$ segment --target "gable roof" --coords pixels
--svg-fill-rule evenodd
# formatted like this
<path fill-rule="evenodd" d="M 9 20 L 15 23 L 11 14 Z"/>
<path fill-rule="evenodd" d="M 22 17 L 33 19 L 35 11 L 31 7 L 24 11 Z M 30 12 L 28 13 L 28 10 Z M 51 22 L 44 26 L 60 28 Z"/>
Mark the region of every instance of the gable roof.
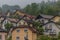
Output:
<path fill-rule="evenodd" d="M 21 19 L 16 23 L 18 23 L 22 20 L 26 22 L 27 23 L 29 24 L 27 25 L 33 24 L 33 20 Z"/>
<path fill-rule="evenodd" d="M 31 15 L 22 10 L 16 10 L 14 13 L 14 14 L 18 11 L 22 13 L 24 17 L 25 14 L 26 16 L 31 18 L 35 18 L 37 16 Z"/>
<path fill-rule="evenodd" d="M 42 24 L 42 26 L 46 25 L 50 23 L 53 23 L 57 25 L 60 25 L 60 24 L 52 21 L 50 21 L 44 24 Z"/>
<path fill-rule="evenodd" d="M 37 33 L 37 30 L 34 28 L 29 26 L 23 25 L 21 25 L 17 27 L 12 27 L 13 30 L 11 31 L 12 33 L 15 29 L 20 28 L 27 28 L 31 30 L 32 32 Z"/>
<path fill-rule="evenodd" d="M 42 26 L 46 25 L 50 23 L 54 23 L 55 25 L 55 22 L 51 21 L 50 21 L 46 23 L 42 25 Z"/>
<path fill-rule="evenodd" d="M 0 18 L 3 18 L 1 21 L 2 24 L 6 18 L 6 16 L 1 16 Z"/>
<path fill-rule="evenodd" d="M 12 18 L 8 18 L 8 21 L 15 23 L 16 23 L 20 20 L 18 19 Z"/>
<path fill-rule="evenodd" d="M 39 14 L 44 18 L 45 18 L 49 19 L 53 17 L 54 16 L 49 15 Z"/>
<path fill-rule="evenodd" d="M 5 22 L 3 21 L 7 19 L 8 21 L 16 23 L 20 20 L 16 18 L 10 18 L 6 16 L 2 16 L 0 17 L 5 19 L 1 20 L 1 23 Z"/>
<path fill-rule="evenodd" d="M 56 15 L 54 16 L 49 20 L 51 20 L 56 17 L 60 17 L 60 16 Z"/>
<path fill-rule="evenodd" d="M 54 16 L 48 15 L 41 14 L 39 15 L 38 15 L 36 19 L 41 19 L 42 18 L 46 19 L 50 19 Z"/>
<path fill-rule="evenodd" d="M 7 30 L 5 30 L 1 28 L 0 27 L 0 32 L 4 32 L 7 33 Z"/>

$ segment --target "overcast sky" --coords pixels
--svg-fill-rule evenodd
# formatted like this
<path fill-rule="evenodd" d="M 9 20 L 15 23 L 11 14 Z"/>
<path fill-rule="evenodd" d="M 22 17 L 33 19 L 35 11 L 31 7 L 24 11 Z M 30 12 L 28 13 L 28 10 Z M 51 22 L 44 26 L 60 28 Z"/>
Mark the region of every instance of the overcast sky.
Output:
<path fill-rule="evenodd" d="M 28 4 L 35 3 L 40 3 L 42 0 L 0 0 L 0 6 L 5 5 L 3 4 L 14 5 L 18 5 L 22 7 L 24 7 Z M 45 1 L 46 1 L 48 0 L 43 0 Z"/>

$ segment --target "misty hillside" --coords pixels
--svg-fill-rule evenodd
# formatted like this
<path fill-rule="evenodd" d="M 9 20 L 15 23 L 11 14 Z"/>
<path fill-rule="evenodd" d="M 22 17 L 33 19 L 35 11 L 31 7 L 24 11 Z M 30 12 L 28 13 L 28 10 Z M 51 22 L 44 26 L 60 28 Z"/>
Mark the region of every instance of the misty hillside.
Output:
<path fill-rule="evenodd" d="M 9 9 L 10 12 L 13 12 L 13 10 L 20 10 L 20 6 L 16 5 L 15 6 L 3 5 L 2 8 L 0 6 L 0 11 L 2 11 L 2 13 L 6 13 Z"/>

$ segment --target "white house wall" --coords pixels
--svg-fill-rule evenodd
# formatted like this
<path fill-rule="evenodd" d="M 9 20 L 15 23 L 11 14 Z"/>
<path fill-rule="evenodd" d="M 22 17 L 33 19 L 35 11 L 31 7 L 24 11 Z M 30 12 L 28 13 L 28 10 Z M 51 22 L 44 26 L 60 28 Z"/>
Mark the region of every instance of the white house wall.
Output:
<path fill-rule="evenodd" d="M 56 30 L 56 32 L 57 36 L 60 31 L 60 29 L 53 23 L 49 23 L 43 26 L 44 30 L 45 28 L 46 27 L 50 27 L 48 26 L 52 25 L 52 31 L 55 30 Z M 45 35 L 49 35 L 49 32 L 44 32 Z"/>

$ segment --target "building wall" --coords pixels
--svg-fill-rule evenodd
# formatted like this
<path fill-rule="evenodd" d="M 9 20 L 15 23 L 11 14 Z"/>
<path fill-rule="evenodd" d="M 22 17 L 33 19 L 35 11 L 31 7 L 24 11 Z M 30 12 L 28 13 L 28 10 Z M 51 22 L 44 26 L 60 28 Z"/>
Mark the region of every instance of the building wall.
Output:
<path fill-rule="evenodd" d="M 54 23 L 55 22 L 59 22 L 60 21 L 60 17 L 56 16 L 58 17 L 53 18 Z"/>
<path fill-rule="evenodd" d="M 38 34 L 34 33 L 31 35 L 33 36 L 33 40 L 36 40 L 37 39 L 37 35 Z"/>
<path fill-rule="evenodd" d="M 17 14 L 23 16 L 26 14 L 19 11 L 18 11 L 14 14 Z"/>
<path fill-rule="evenodd" d="M 12 40 L 16 40 L 16 36 L 19 36 L 20 38 L 20 40 L 24 40 L 24 36 L 27 34 L 24 32 L 24 28 L 19 28 L 15 29 L 12 33 Z M 34 33 L 34 35 L 35 37 L 33 37 L 33 33 L 29 28 L 27 33 L 28 35 L 28 40 L 35 40 L 33 38 L 37 37 L 35 35 Z M 17 33 L 16 30 L 19 29 L 20 29 L 20 32 Z"/>
<path fill-rule="evenodd" d="M 10 23 L 12 23 L 6 19 L 7 20 L 4 20 L 2 24 L 2 28 L 5 29 L 5 24 Z"/>
<path fill-rule="evenodd" d="M 41 21 L 39 22 L 46 23 L 48 22 L 48 19 L 46 19 L 43 18 L 39 20 Z"/>
<path fill-rule="evenodd" d="M 28 30 L 28 40 L 32 40 L 33 39 L 32 32 L 31 30 Z"/>
<path fill-rule="evenodd" d="M 2 35 L 2 40 L 6 40 L 7 39 L 6 35 L 7 37 L 7 33 L 0 33 L 1 37 Z"/>
<path fill-rule="evenodd" d="M 57 25 L 53 23 L 51 23 L 44 25 L 43 28 L 47 27 L 52 27 L 52 28 L 51 32 L 55 30 L 56 31 L 56 35 L 58 35 L 60 31 L 59 26 L 57 26 Z M 44 32 L 45 35 L 49 35 L 49 30 L 48 32 Z M 50 25 L 51 25 L 52 26 L 50 26 Z"/>

